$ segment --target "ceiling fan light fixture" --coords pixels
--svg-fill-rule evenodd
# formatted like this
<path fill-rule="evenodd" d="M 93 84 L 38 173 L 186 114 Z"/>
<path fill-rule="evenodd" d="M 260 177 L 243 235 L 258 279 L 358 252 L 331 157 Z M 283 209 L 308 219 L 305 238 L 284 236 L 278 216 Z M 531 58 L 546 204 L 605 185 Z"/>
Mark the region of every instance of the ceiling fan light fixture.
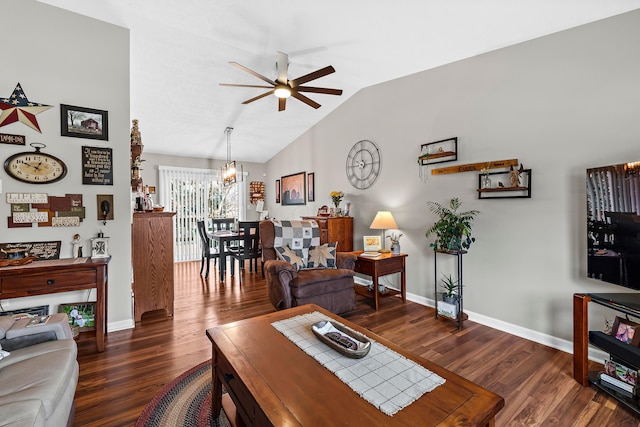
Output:
<path fill-rule="evenodd" d="M 279 98 L 287 98 L 291 96 L 291 90 L 292 89 L 285 85 L 280 84 L 282 85 L 277 85 L 274 90 L 274 95 Z"/>

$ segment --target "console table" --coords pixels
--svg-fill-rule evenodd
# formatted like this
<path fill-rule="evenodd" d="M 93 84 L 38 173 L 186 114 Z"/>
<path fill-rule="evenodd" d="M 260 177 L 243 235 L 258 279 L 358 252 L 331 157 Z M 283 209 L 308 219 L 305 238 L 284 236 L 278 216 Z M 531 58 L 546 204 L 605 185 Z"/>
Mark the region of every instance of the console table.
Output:
<path fill-rule="evenodd" d="M 36 261 L 26 265 L 0 268 L 0 299 L 8 299 L 55 293 L 68 292 L 96 288 L 97 292 L 95 320 L 96 326 L 96 340 L 98 352 L 104 351 L 106 328 L 107 308 L 108 264 L 111 258 L 84 258 L 76 258 L 53 260 Z"/>

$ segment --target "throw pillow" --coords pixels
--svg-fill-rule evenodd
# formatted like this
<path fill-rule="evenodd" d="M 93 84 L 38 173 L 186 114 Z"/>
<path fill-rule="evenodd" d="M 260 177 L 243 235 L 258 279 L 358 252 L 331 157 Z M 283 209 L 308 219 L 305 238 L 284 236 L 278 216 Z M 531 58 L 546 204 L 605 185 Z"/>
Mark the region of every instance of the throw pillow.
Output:
<path fill-rule="evenodd" d="M 287 262 L 294 266 L 297 272 L 306 267 L 305 262 L 303 256 L 302 250 L 297 250 L 291 249 L 288 245 L 284 247 L 275 247 L 276 253 L 278 257 L 282 260 Z"/>
<path fill-rule="evenodd" d="M 318 246 L 313 246 L 309 248 L 309 256 L 307 264 L 307 268 L 336 268 L 336 255 L 337 241 L 332 243 L 325 244 Z"/>

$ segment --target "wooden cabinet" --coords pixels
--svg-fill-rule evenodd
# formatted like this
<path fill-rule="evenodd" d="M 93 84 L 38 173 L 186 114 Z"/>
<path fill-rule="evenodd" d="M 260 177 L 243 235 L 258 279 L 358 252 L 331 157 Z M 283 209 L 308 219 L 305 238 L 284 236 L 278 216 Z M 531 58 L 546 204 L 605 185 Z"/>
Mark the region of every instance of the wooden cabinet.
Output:
<path fill-rule="evenodd" d="M 135 212 L 133 216 L 132 243 L 133 283 L 135 321 L 140 321 L 143 314 L 150 311 L 162 309 L 166 310 L 168 316 L 172 316 L 174 307 L 174 264 L 173 255 L 174 249 L 173 217 L 176 213 L 170 212 Z"/>
<path fill-rule="evenodd" d="M 337 251 L 342 252 L 349 252 L 353 251 L 353 217 L 343 216 L 345 217 L 331 217 L 309 216 L 303 216 L 302 220 L 314 220 L 318 223 L 320 231 L 320 236 L 321 244 L 333 242 L 338 242 Z"/>

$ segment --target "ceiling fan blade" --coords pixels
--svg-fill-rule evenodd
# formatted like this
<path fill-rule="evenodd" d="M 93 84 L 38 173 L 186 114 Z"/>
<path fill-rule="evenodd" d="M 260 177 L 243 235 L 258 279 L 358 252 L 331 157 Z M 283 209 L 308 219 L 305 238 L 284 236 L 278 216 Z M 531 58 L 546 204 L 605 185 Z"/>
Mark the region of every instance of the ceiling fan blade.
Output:
<path fill-rule="evenodd" d="M 274 82 L 266 77 L 236 62 L 229 62 L 230 64 L 235 66 L 256 77 L 268 83 L 273 84 L 274 84 Z"/>
<path fill-rule="evenodd" d="M 289 85 L 293 88 L 305 83 L 319 78 L 335 72 L 334 66 L 328 66 L 321 69 L 308 74 L 297 78 L 290 81 Z"/>
<path fill-rule="evenodd" d="M 301 94 L 294 90 L 291 95 L 292 96 L 299 100 L 316 109 L 320 107 L 321 105 L 307 97 Z"/>
<path fill-rule="evenodd" d="M 295 90 L 302 92 L 309 92 L 325 94 L 336 95 L 341 95 L 343 91 L 340 89 L 324 88 L 316 87 L 302 86 L 298 86 Z"/>
<path fill-rule="evenodd" d="M 257 88 L 264 88 L 271 89 L 273 86 L 252 85 L 238 84 L 230 84 L 220 83 L 219 85 L 223 86 L 238 87 Z"/>
<path fill-rule="evenodd" d="M 289 62 L 288 55 L 285 53 L 278 51 L 277 54 L 277 60 L 276 64 L 278 76 L 277 77 L 277 81 L 282 84 L 286 85 L 288 81 L 288 66 Z"/>
<path fill-rule="evenodd" d="M 279 98 L 278 107 L 278 111 L 284 111 L 286 107 L 286 98 Z"/>
<path fill-rule="evenodd" d="M 247 104 L 262 98 L 272 94 L 274 93 L 274 90 L 271 90 L 267 92 L 250 99 L 243 102 L 241 103 L 243 104 Z"/>

